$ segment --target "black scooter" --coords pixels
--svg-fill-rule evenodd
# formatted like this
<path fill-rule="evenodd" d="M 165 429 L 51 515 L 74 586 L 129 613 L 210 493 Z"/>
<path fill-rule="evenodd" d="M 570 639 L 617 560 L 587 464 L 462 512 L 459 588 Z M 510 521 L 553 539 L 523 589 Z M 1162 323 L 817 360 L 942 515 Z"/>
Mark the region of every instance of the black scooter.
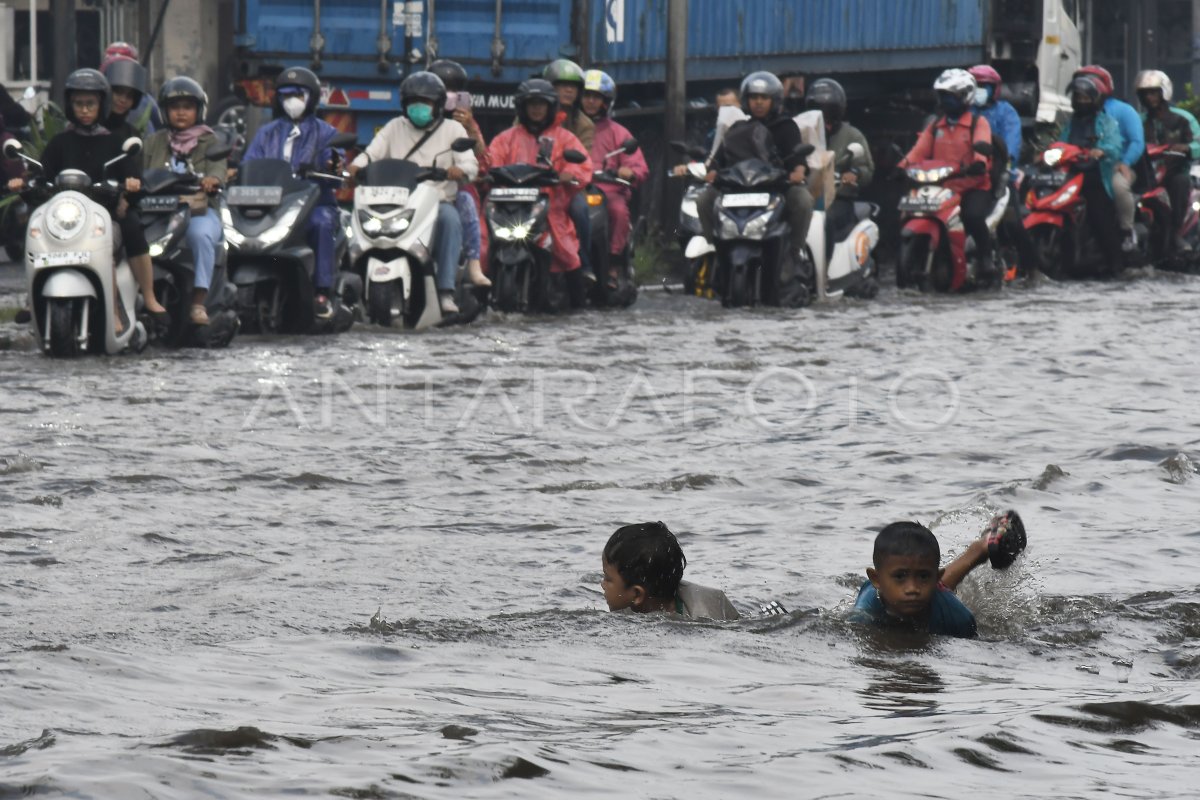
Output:
<path fill-rule="evenodd" d="M 638 291 L 633 272 L 633 233 L 629 237 L 623 252 L 614 257 L 611 252 L 611 235 L 605 185 L 631 187 L 631 183 L 607 168 L 609 160 L 623 153 L 632 155 L 640 148 L 636 139 L 630 138 L 622 142 L 622 147 L 605 155 L 601 169 L 594 171 L 592 183 L 584 189 L 591 225 L 591 256 L 598 278 L 591 291 L 591 302 L 598 307 L 627 307 L 636 302 Z M 615 266 L 615 286 L 611 283 Z"/>
<path fill-rule="evenodd" d="M 238 314 L 245 331 L 273 333 L 319 333 L 342 332 L 353 326 L 353 307 L 361 301 L 362 283 L 358 276 L 338 269 L 332 289 L 333 316 L 323 320 L 314 314 L 315 287 L 312 282 L 316 256 L 307 241 L 306 222 L 315 207 L 321 190 L 306 177 L 342 180 L 344 176 L 326 174 L 313 169 L 303 169 L 296 175 L 287 161 L 280 159 L 258 159 L 242 163 L 235 183 L 226 190 L 222 218 L 226 240 L 231 249 L 229 268 L 231 282 L 236 285 Z M 334 147 L 347 147 L 357 141 L 353 134 L 337 134 L 329 144 Z M 347 238 L 336 235 L 335 244 L 344 250 Z M 344 264 L 344 253 L 335 252 L 334 265 Z"/>

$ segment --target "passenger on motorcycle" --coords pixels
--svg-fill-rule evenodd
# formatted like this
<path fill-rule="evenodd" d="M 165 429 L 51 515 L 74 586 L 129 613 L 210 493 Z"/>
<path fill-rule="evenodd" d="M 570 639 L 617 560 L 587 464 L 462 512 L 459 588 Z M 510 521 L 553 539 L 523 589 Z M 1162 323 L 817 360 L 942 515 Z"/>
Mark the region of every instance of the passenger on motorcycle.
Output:
<path fill-rule="evenodd" d="M 206 152 L 216 141 L 215 133 L 208 126 L 201 124 L 207 104 L 207 95 L 195 80 L 182 76 L 167 80 L 160 89 L 158 103 L 167 114 L 167 128 L 153 134 L 145 141 L 144 162 L 148 168 L 166 168 L 178 173 L 190 172 L 196 176 L 207 199 L 198 196 L 193 203 L 186 236 L 194 264 L 194 282 L 190 313 L 191 323 L 206 326 L 209 322 L 205 305 L 223 232 L 216 193 L 221 187 L 227 171 L 227 159 L 209 161 Z"/>
<path fill-rule="evenodd" d="M 321 90 L 319 81 L 314 73 L 304 67 L 288 67 L 277 76 L 273 103 L 274 119 L 258 131 L 242 157 L 243 161 L 268 158 L 287 160 L 295 171 L 306 166 L 328 171 L 340 167 L 343 153 L 329 146 L 329 142 L 338 133 L 332 126 L 315 116 Z M 314 312 L 318 318 L 327 319 L 333 317 L 333 306 L 329 299 L 335 276 L 334 252 L 339 215 L 332 181 L 325 179 L 311 179 L 322 188 L 307 222 L 307 240 L 314 253 Z"/>
<path fill-rule="evenodd" d="M 439 58 L 430 65 L 429 70 L 443 81 L 447 91 L 447 99 L 445 109 L 450 118 L 460 123 L 474 142 L 474 151 L 481 175 L 487 168 L 487 143 L 468 103 L 458 102 L 466 93 L 468 74 L 459 62 Z M 483 272 L 481 264 L 486 242 L 486 233 L 480 221 L 482 207 L 478 192 L 473 182 L 468 182 L 460 186 L 455 198 L 455 204 L 464 230 L 464 251 L 467 261 L 467 279 L 472 284 L 486 287 L 492 284 Z"/>
<path fill-rule="evenodd" d="M 747 159 L 759 159 L 789 171 L 790 186 L 785 196 L 785 203 L 791 229 L 789 244 L 793 254 L 803 254 L 814 207 L 813 198 L 804 184 L 807 172 L 805 159 L 795 153 L 803 143 L 800 129 L 793 119 L 783 114 L 783 85 L 775 75 L 761 71 L 752 73 L 743 80 L 740 91 L 743 110 L 750 118 L 736 122 L 727 130 L 717 151 L 710 160 L 710 170 L 706 178 L 711 185 L 718 171 Z M 697 211 L 706 239 L 713 241 L 715 203 L 718 192 L 710 185 L 697 197 Z"/>
<path fill-rule="evenodd" d="M 157 129 L 152 120 L 153 104 L 143 103 L 148 81 L 145 68 L 134 59 L 122 56 L 107 59 L 101 71 L 109 82 L 111 90 L 111 107 L 105 125 L 112 132 L 124 125 L 129 125 L 130 134 L 144 138 Z M 130 114 L 134 109 L 141 107 L 141 111 L 136 114 Z"/>
<path fill-rule="evenodd" d="M 1117 225 L 1117 210 L 1113 200 L 1113 177 L 1124 151 L 1118 122 L 1104 110 L 1099 82 L 1093 75 L 1083 75 L 1073 80 L 1068 88 L 1073 112 L 1062 133 L 1062 140 L 1089 151 L 1096 164 L 1084 173 L 1083 193 L 1087 203 L 1088 221 L 1110 272 L 1115 272 L 1120 266 L 1119 254 L 1121 250 L 1120 234 Z"/>
<path fill-rule="evenodd" d="M 1001 168 L 1008 177 L 1006 184 L 1015 181 L 1015 166 L 1020 157 L 1022 146 L 1022 131 L 1020 118 L 1014 107 L 1000 96 L 1002 82 L 1000 74 L 990 65 L 978 65 L 968 70 L 975 79 L 978 87 L 974 101 L 974 105 L 980 115 L 987 120 L 995 137 L 999 137 L 1004 142 L 1008 164 L 993 164 L 993 176 L 998 175 Z M 1009 202 L 1002 223 L 1004 233 L 1013 243 L 1017 249 L 1019 272 L 1026 276 L 1033 274 L 1037 267 L 1036 249 L 1030 236 L 1022 222 L 1017 202 Z M 1017 188 L 1013 185 L 1013 199 L 1018 196 Z M 993 159 L 999 156 L 994 153 Z M 997 190 L 1002 187 L 992 187 Z"/>
<path fill-rule="evenodd" d="M 860 191 L 871 183 L 874 172 L 874 163 L 866 137 L 860 130 L 844 121 L 847 107 L 846 93 L 840 83 L 827 77 L 812 82 L 805 99 L 805 110 L 821 110 L 825 125 L 827 146 L 834 156 L 834 164 L 840 168 L 845 163 L 852 143 L 860 144 L 862 153 L 850 159 L 850 166 L 841 173 L 841 182 L 834 201 L 826 211 L 826 225 L 831 243 L 842 240 L 858 222 L 854 206 Z"/>
<path fill-rule="evenodd" d="M 129 113 L 131 124 L 144 118 L 147 122 L 145 130 L 149 133 L 164 127 L 165 121 L 161 112 L 152 95 L 143 89 L 140 99 L 136 101 Z M 112 62 L 125 59 L 140 63 L 137 48 L 131 44 L 121 41 L 115 41 L 108 45 L 99 66 L 101 72 L 107 74 L 106 67 Z M 117 106 L 115 94 L 112 103 Z M 147 78 L 145 85 L 150 85 Z"/>
<path fill-rule="evenodd" d="M 558 96 L 558 109 L 557 116 L 563 128 L 575 135 L 582 144 L 584 153 L 590 153 L 595 137 L 595 126 L 591 119 L 581 111 L 579 101 L 584 85 L 584 72 L 578 64 L 567 59 L 559 59 L 550 63 L 543 71 L 543 78 L 553 85 Z M 589 215 L 585 196 L 581 191 L 572 198 L 569 208 L 569 212 L 580 242 L 580 261 L 584 270 L 584 276 L 590 279 L 596 279 L 590 260 L 591 236 Z"/>
<path fill-rule="evenodd" d="M 1138 98 L 1145 111 L 1141 114 L 1146 144 L 1169 145 L 1169 150 L 1187 157 L 1169 160 L 1164 185 L 1167 190 L 1171 206 L 1171 247 L 1176 251 L 1191 251 L 1191 246 L 1178 235 L 1187 214 L 1191 191 L 1190 167 L 1192 160 L 1200 156 L 1200 138 L 1193 133 L 1194 118 L 1190 121 L 1172 106 L 1173 86 L 1168 76 L 1159 70 L 1146 70 L 1138 74 L 1135 83 Z"/>
<path fill-rule="evenodd" d="M 973 76 L 961 69 L 947 69 L 936 79 L 934 87 L 938 100 L 938 116 L 920 134 L 916 143 L 898 166 L 903 169 L 914 163 L 927 160 L 936 160 L 960 164 L 961 176 L 946 181 L 945 186 L 960 194 L 963 226 L 975 242 L 980 264 L 987 264 L 990 260 L 992 242 L 986 220 L 993 203 L 989 171 L 990 159 L 973 149 L 976 144 L 985 143 L 990 147 L 992 138 L 991 129 L 987 120 L 974 114 L 970 107 L 978 87 Z"/>
<path fill-rule="evenodd" d="M 443 314 L 456 314 L 459 310 L 454 300 L 454 290 L 460 256 L 462 252 L 463 228 L 461 218 L 454 204 L 460 184 L 474 180 L 478 173 L 478 163 L 472 151 L 458 153 L 450 150 L 454 140 L 467 137 L 467 131 L 460 123 L 443 115 L 447 92 L 441 79 L 431 72 L 416 72 L 405 78 L 400 87 L 403 115 L 388 122 L 350 165 L 352 175 L 372 161 L 386 158 L 408 160 L 422 167 L 446 167 L 446 180 L 439 183 L 444 199 L 439 205 L 433 245 L 440 308 Z"/>
<path fill-rule="evenodd" d="M 538 164 L 539 140 L 548 140 L 551 144 L 549 164 L 560 175 L 560 184 L 549 189 L 548 221 L 552 237 L 553 259 L 558 270 L 576 276 L 572 281 L 583 279 L 580 273 L 579 241 L 568 210 L 572 197 L 591 181 L 594 168 L 589 157 L 583 164 L 572 164 L 564 159 L 564 151 L 572 149 L 586 154 L 587 150 L 576 136 L 562 126 L 558 108 L 558 94 L 550 83 L 541 79 L 529 79 L 520 84 L 514 98 L 518 123 L 494 138 L 489 148 L 489 160 L 492 168 L 516 164 Z M 573 287 L 572 298 L 580 297 L 579 287 Z"/>
<path fill-rule="evenodd" d="M 121 155 L 124 139 L 112 134 L 100 121 L 108 116 L 109 86 L 102 73 L 93 69 L 81 69 L 70 73 L 65 82 L 65 115 L 69 124 L 67 130 L 54 136 L 46 145 L 41 157 L 44 178 L 51 183 L 61 171 L 68 169 L 82 170 L 95 182 L 108 178 L 117 178 L 127 192 L 138 192 L 141 187 L 141 163 L 138 157 L 120 159 L 105 175 L 104 164 Z M 109 211 L 120 230 L 125 253 L 142 295 L 146 311 L 160 320 L 166 316 L 166 310 L 154 296 L 153 269 L 140 217 L 132 207 L 121 217 L 114 202 Z M 114 328 L 119 335 L 124 329 L 119 310 L 120 299 L 114 291 Z M 24 186 L 24 178 L 14 178 L 7 183 L 10 191 L 20 191 Z"/>
<path fill-rule="evenodd" d="M 1112 175 L 1112 196 L 1116 206 L 1118 222 L 1122 235 L 1121 250 L 1131 252 L 1136 246 L 1134 223 L 1136 203 L 1132 187 L 1136 179 L 1135 168 L 1145 151 L 1144 132 L 1138 112 L 1129 104 L 1113 96 L 1114 82 L 1108 70 L 1098 65 L 1088 65 L 1077 70 L 1073 77 L 1090 76 L 1095 77 L 1103 102 L 1103 111 L 1117 123 L 1121 142 L 1122 153 Z"/>
<path fill-rule="evenodd" d="M 613 120 L 610 112 L 615 100 L 617 88 L 612 78 L 600 70 L 589 70 L 586 74 L 581 104 L 584 112 L 595 122 L 595 139 L 590 152 L 594 167 L 601 170 L 615 167 L 616 175 L 636 186 L 648 178 L 649 170 L 641 150 L 629 154 L 622 152 L 605 162 L 605 155 L 621 148 L 622 144 L 632 136 L 628 129 Z M 631 231 L 629 203 L 633 188 L 607 183 L 604 188 L 610 225 L 610 253 L 616 255 L 623 252 Z M 615 274 L 605 277 L 615 289 Z"/>

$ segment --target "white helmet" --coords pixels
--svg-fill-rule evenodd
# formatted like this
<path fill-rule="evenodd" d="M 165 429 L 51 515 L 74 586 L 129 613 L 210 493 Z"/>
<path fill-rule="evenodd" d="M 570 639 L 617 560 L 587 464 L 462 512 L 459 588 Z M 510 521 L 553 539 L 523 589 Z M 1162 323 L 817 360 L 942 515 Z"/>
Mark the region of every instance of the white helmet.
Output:
<path fill-rule="evenodd" d="M 1136 78 L 1136 89 L 1139 93 L 1144 90 L 1160 89 L 1165 102 L 1170 102 L 1173 95 L 1173 84 L 1169 77 L 1163 72 L 1159 70 L 1146 70 L 1139 73 Z"/>
<path fill-rule="evenodd" d="M 943 71 L 936 80 L 933 87 L 935 91 L 948 93 L 959 98 L 965 106 L 969 105 L 972 101 L 977 88 L 977 83 L 974 77 L 964 69 L 952 68 Z"/>

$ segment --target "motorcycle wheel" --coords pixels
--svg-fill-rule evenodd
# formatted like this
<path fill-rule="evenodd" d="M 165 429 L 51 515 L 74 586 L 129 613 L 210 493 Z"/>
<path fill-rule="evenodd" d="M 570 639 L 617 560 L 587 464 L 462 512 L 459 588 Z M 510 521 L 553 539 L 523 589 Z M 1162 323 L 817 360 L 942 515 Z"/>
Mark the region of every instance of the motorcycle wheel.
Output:
<path fill-rule="evenodd" d="M 19 264 L 24 263 L 25 251 L 23 236 L 18 240 L 5 241 L 4 246 L 5 252 L 10 261 Z"/>
<path fill-rule="evenodd" d="M 499 265 L 494 282 L 493 293 L 496 309 L 503 312 L 519 312 L 522 306 L 521 300 L 522 296 L 518 267 L 511 265 Z"/>
<path fill-rule="evenodd" d="M 49 352 L 53 357 L 68 358 L 78 356 L 81 351 L 77 329 L 79 318 L 76 312 L 77 301 L 69 298 L 58 298 L 51 300 L 46 322 L 49 334 Z M 85 299 L 77 302 L 89 302 Z"/>
<path fill-rule="evenodd" d="M 747 264 L 734 267 L 729 277 L 729 284 L 726 296 L 727 302 L 724 304 L 728 307 L 741 307 L 750 304 L 753 289 L 751 277 L 751 269 Z"/>
<path fill-rule="evenodd" d="M 387 282 L 371 283 L 368 290 L 368 316 L 371 322 L 384 327 L 390 327 L 393 319 L 393 309 L 395 294 L 395 282 Z"/>
<path fill-rule="evenodd" d="M 1030 235 L 1033 240 L 1041 271 L 1048 277 L 1054 280 L 1059 280 L 1073 270 L 1073 263 L 1070 270 L 1067 269 L 1067 252 L 1069 248 L 1073 256 L 1073 247 L 1068 247 L 1067 237 L 1065 229 L 1050 225 L 1038 225 L 1030 229 Z"/>
<path fill-rule="evenodd" d="M 928 291 L 930 264 L 929 240 L 924 236 L 917 236 L 905 240 L 902 245 L 900 258 L 896 268 L 896 282 L 898 288 L 905 288 L 914 285 L 922 291 Z"/>

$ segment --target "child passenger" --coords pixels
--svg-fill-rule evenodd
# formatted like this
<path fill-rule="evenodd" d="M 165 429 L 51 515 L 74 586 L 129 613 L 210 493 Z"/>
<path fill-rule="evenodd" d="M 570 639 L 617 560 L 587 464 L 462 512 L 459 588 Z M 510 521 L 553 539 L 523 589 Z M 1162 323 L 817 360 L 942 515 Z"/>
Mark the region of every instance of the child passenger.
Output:
<path fill-rule="evenodd" d="M 637 613 L 672 612 L 684 617 L 723 620 L 739 620 L 739 614 L 722 591 L 682 581 L 686 559 L 674 534 L 661 521 L 623 526 L 615 531 L 604 548 L 602 559 L 603 576 L 601 587 L 610 611 L 629 609 Z"/>
<path fill-rule="evenodd" d="M 1006 569 L 1026 546 L 1025 528 L 1015 511 L 992 518 L 982 537 L 976 540 L 945 568 L 940 568 L 940 548 L 937 540 L 929 529 L 915 522 L 895 522 L 880 531 L 874 543 L 873 566 L 866 570 L 868 580 L 860 587 L 851 620 L 881 625 L 910 627 L 936 634 L 973 639 L 977 634 L 975 617 L 953 592 L 971 570 L 990 559 L 993 569 Z"/>

